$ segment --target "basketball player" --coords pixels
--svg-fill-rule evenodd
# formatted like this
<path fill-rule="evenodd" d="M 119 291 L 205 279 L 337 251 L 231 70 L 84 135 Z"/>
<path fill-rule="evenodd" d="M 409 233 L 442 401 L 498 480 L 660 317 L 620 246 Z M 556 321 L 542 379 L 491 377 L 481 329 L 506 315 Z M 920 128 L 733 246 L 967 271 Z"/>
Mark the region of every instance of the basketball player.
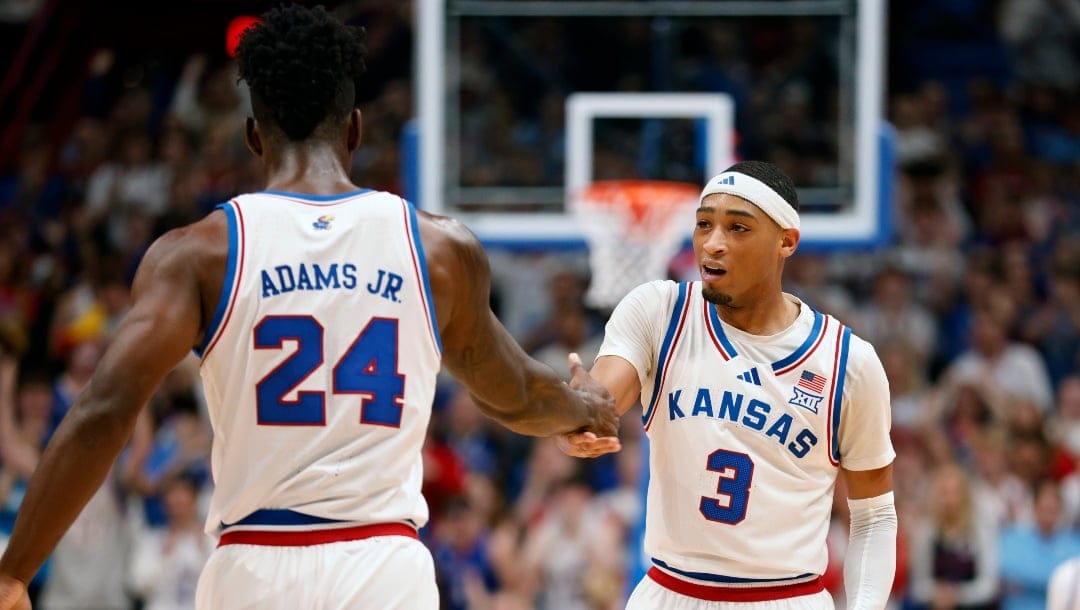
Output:
<path fill-rule="evenodd" d="M 480 244 L 459 222 L 420 213 L 396 195 L 360 189 L 349 181 L 351 158 L 361 139 L 361 114 L 354 107 L 354 85 L 364 66 L 360 30 L 344 26 L 323 10 L 290 6 L 273 11 L 243 36 L 238 52 L 240 75 L 250 88 L 254 118 L 246 119 L 246 144 L 265 166 L 266 191 L 236 197 L 199 222 L 164 235 L 146 254 L 133 285 L 134 304 L 89 384 L 57 432 L 28 488 L 10 544 L 0 562 L 0 608 L 28 607 L 24 587 L 99 485 L 129 436 L 138 413 L 167 372 L 193 348 L 198 355 L 214 433 L 212 463 L 215 486 L 206 529 L 221 540 L 199 580 L 198 608 L 438 608 L 432 557 L 416 536 L 429 514 L 421 492 L 421 454 L 440 362 L 473 392 L 483 412 L 519 433 L 535 435 L 565 434 L 579 429 L 614 435 L 618 421 L 611 397 L 573 361 L 571 387 L 554 372 L 527 357 L 489 309 L 490 269 Z"/>
<path fill-rule="evenodd" d="M 711 179 L 702 192 L 692 239 L 702 281 L 679 283 L 659 281 L 639 286 L 620 302 L 607 324 L 605 340 L 590 374 L 611 391 L 622 414 L 640 400 L 650 451 L 645 547 L 653 565 L 630 597 L 628 609 L 737 609 L 762 601 L 770 608 L 832 608 L 833 603 L 820 578 L 827 566 L 826 537 L 836 476 L 842 473 L 847 485 L 852 524 L 844 574 L 849 608 L 883 609 L 894 578 L 897 523 L 892 491 L 889 391 L 884 371 L 872 347 L 831 316 L 816 311 L 780 289 L 784 261 L 796 251 L 800 238 L 797 194 L 790 179 L 772 164 L 747 160 Z M 618 449 L 618 440 L 585 433 L 569 435 L 563 446 L 570 455 L 590 457 Z"/>

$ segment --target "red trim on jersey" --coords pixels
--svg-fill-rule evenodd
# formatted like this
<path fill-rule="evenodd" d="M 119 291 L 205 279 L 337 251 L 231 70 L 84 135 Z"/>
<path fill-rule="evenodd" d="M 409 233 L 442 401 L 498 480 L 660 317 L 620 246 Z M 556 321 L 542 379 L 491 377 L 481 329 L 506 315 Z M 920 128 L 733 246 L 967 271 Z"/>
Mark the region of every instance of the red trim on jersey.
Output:
<path fill-rule="evenodd" d="M 439 343 L 435 336 L 434 322 L 431 317 L 431 308 L 429 305 L 427 292 L 424 285 L 424 278 L 419 267 L 416 244 L 414 244 L 412 228 L 410 222 L 408 204 L 403 198 L 398 197 L 402 204 L 402 208 L 407 238 L 414 269 L 414 277 L 418 284 L 418 290 L 421 296 L 423 310 L 432 344 L 436 354 L 441 354 Z M 417 227 L 417 237 L 419 234 L 419 227 Z"/>
<path fill-rule="evenodd" d="M 838 371 L 840 359 L 839 355 L 843 337 L 844 325 L 839 323 L 838 327 L 836 343 L 834 351 L 834 362 L 832 368 L 832 375 L 830 381 L 830 387 L 827 399 L 828 401 L 826 427 L 826 448 L 830 462 L 834 466 L 839 466 L 839 461 L 834 459 L 832 449 L 832 428 L 834 399 L 839 371 Z"/>
<path fill-rule="evenodd" d="M 710 305 L 709 301 L 703 299 L 703 311 L 704 321 L 708 336 L 710 337 L 716 348 L 725 361 L 730 361 L 732 357 L 723 347 L 716 334 L 716 330 L 713 326 L 712 321 L 710 318 Z"/>
<path fill-rule="evenodd" d="M 677 578 L 653 566 L 647 573 L 650 578 L 663 587 L 680 594 L 701 600 L 727 602 L 751 602 L 779 600 L 814 594 L 824 590 L 824 582 L 820 576 L 807 582 L 779 586 L 741 587 L 711 586 L 688 582 Z"/>
<path fill-rule="evenodd" d="M 232 293 L 227 312 L 217 331 L 217 333 L 201 356 L 204 363 L 224 332 L 232 315 L 241 284 L 244 266 L 244 255 L 246 248 L 246 237 L 242 212 L 240 206 L 236 200 L 232 200 L 233 208 L 236 212 L 238 231 L 238 244 L 239 254 L 237 262 L 236 278 L 232 285 Z"/>
<path fill-rule="evenodd" d="M 381 523 L 375 524 L 343 528 L 300 531 L 243 530 L 226 532 L 220 538 L 218 547 L 235 544 L 242 544 L 266 546 L 311 546 L 338 542 L 351 541 L 383 536 L 403 536 L 419 539 L 416 529 L 408 525 L 400 523 Z"/>
<path fill-rule="evenodd" d="M 664 382 L 666 381 L 666 375 L 682 333 L 691 305 L 693 287 L 693 283 L 688 283 L 686 298 L 675 335 L 669 348 L 661 373 L 657 378 L 658 387 L 662 390 Z M 652 407 L 652 412 L 644 427 L 645 432 L 649 431 L 651 424 L 659 410 L 659 405 L 661 401 L 662 392 L 657 392 L 657 397 L 656 401 Z"/>
<path fill-rule="evenodd" d="M 830 319 L 830 316 L 824 316 L 824 323 L 817 340 L 804 356 L 794 363 L 774 373 L 778 376 L 784 374 L 793 370 L 807 360 L 816 350 L 823 340 L 827 333 Z"/>

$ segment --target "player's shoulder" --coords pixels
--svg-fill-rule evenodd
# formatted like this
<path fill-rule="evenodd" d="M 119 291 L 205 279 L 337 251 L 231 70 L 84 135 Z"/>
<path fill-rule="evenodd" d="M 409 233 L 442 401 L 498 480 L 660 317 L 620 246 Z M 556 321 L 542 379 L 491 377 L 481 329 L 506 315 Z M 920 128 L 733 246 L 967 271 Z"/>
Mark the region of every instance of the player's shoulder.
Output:
<path fill-rule="evenodd" d="M 685 284 L 667 280 L 656 280 L 640 284 L 629 291 L 619 302 L 615 308 L 616 315 L 639 315 L 645 318 L 663 317 L 675 308 L 679 308 L 680 298 L 684 298 L 688 291 Z"/>
<path fill-rule="evenodd" d="M 684 282 L 680 283 L 672 280 L 654 280 L 640 284 L 634 288 L 628 293 L 626 298 L 631 298 L 647 300 L 655 300 L 659 299 L 666 302 L 676 299 L 687 291 L 688 283 Z"/>
<path fill-rule="evenodd" d="M 860 376 L 869 374 L 884 377 L 883 366 L 874 346 L 868 341 L 858 335 L 847 325 L 833 317 L 833 320 L 842 325 L 844 333 L 848 335 L 846 342 L 848 347 L 844 352 L 846 356 L 846 369 L 851 373 Z"/>
<path fill-rule="evenodd" d="M 469 268 L 481 263 L 486 264 L 486 256 L 480 241 L 463 222 L 455 218 L 418 210 L 417 215 L 417 224 L 422 242 L 428 259 L 438 264 L 444 264 L 457 261 Z"/>
<path fill-rule="evenodd" d="M 824 320 L 823 328 L 827 334 L 831 334 L 839 340 L 847 344 L 849 352 L 856 351 L 861 354 L 867 352 L 873 353 L 874 349 L 872 345 L 856 333 L 848 321 L 840 319 L 828 312 L 818 309 L 799 299 L 803 308 L 808 308 L 813 315 L 806 318 L 815 320 L 815 326 L 820 325 L 817 321 Z"/>
<path fill-rule="evenodd" d="M 169 230 L 154 240 L 140 261 L 136 280 L 154 277 L 167 281 L 181 281 L 187 278 L 204 278 L 213 276 L 217 269 L 222 268 L 229 252 L 228 222 L 224 213 L 219 210 L 214 210 L 203 218 L 190 224 Z"/>
<path fill-rule="evenodd" d="M 420 230 L 439 238 L 444 239 L 453 244 L 467 246 L 478 245 L 479 241 L 463 222 L 453 217 L 437 214 L 417 209 L 417 217 Z"/>
<path fill-rule="evenodd" d="M 455 302 L 459 299 L 470 300 L 482 294 L 485 301 L 490 287 L 491 269 L 487 255 L 479 239 L 460 221 L 451 217 L 417 211 L 417 226 L 424 253 L 428 275 L 437 307 L 445 303 L 445 297 Z"/>
<path fill-rule="evenodd" d="M 171 254 L 180 257 L 197 257 L 202 254 L 209 254 L 220 250 L 227 249 L 229 228 L 226 215 L 221 209 L 215 209 L 202 218 L 189 224 L 172 229 L 164 233 L 154 241 L 147 253 L 149 255 L 156 250 L 161 254 Z"/>
<path fill-rule="evenodd" d="M 876 350 L 872 344 L 854 332 L 849 325 L 843 324 L 843 322 L 838 321 L 849 335 L 848 342 L 848 348 L 849 358 L 865 359 L 870 358 L 877 359 Z"/>

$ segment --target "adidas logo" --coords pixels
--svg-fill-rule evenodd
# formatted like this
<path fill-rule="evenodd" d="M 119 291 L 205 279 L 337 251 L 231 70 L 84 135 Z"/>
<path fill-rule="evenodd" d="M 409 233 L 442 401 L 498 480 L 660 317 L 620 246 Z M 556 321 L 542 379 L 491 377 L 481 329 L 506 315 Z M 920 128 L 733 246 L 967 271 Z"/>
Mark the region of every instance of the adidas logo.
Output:
<path fill-rule="evenodd" d="M 754 367 L 736 376 L 741 380 L 758 386 L 762 385 L 757 369 Z"/>
<path fill-rule="evenodd" d="M 724 185 L 730 185 L 734 186 L 735 182 L 733 175 L 729 175 L 720 179 L 717 184 Z"/>

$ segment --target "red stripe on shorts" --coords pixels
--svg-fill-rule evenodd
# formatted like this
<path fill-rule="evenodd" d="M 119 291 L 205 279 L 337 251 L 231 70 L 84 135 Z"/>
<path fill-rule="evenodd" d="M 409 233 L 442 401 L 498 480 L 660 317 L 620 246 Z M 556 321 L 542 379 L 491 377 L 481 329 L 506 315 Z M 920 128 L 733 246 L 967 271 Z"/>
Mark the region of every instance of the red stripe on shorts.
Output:
<path fill-rule="evenodd" d="M 379 536 L 405 536 L 418 539 L 417 531 L 411 526 L 400 523 L 382 523 L 377 524 L 331 529 L 300 531 L 280 531 L 250 530 L 232 531 L 224 533 L 219 540 L 218 547 L 234 544 L 243 544 L 269 546 L 310 546 L 338 542 L 359 540 Z"/>
<path fill-rule="evenodd" d="M 701 600 L 728 602 L 750 602 L 779 600 L 813 594 L 824 590 L 824 583 L 820 577 L 807 582 L 776 586 L 748 587 L 723 587 L 702 585 L 681 580 L 652 566 L 646 574 L 660 585 L 672 591 Z"/>

